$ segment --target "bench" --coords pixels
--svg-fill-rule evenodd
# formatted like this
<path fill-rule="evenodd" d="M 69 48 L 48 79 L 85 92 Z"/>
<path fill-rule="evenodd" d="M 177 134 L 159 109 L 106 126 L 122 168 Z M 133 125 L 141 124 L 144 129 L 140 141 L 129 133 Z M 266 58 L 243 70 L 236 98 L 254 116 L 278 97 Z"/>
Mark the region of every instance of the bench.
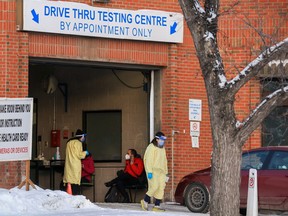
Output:
<path fill-rule="evenodd" d="M 147 189 L 147 184 L 135 184 L 133 185 L 126 185 L 125 188 L 126 189 L 129 191 L 130 200 L 132 203 L 132 200 L 135 204 L 136 200 L 137 191 L 143 189 Z M 132 199 L 132 190 L 134 190 L 134 199 Z"/>

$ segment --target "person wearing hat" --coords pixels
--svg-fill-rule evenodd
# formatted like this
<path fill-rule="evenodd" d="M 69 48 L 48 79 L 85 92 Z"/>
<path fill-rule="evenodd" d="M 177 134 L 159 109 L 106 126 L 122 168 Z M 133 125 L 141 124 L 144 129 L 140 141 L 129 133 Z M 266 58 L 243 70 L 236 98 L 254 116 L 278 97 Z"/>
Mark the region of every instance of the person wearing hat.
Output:
<path fill-rule="evenodd" d="M 72 192 L 73 195 L 79 195 L 80 193 L 80 188 L 81 174 L 82 168 L 81 159 L 85 158 L 85 156 L 89 154 L 88 151 L 83 151 L 83 147 L 82 144 L 85 140 L 86 135 L 82 130 L 78 129 L 75 136 L 67 141 L 66 152 L 65 164 L 64 171 L 63 182 L 66 186 L 69 182 L 71 184 Z"/>
<path fill-rule="evenodd" d="M 166 138 L 163 132 L 157 132 L 154 138 L 151 142 L 146 149 L 144 156 L 144 165 L 148 180 L 148 190 L 144 197 L 141 201 L 141 206 L 143 210 L 148 211 L 148 203 L 150 203 L 151 197 L 155 198 L 154 208 L 153 206 L 152 211 L 166 211 L 160 207 L 160 203 L 164 196 L 164 190 L 166 185 L 166 181 L 168 172 L 166 152 L 164 146 Z"/>

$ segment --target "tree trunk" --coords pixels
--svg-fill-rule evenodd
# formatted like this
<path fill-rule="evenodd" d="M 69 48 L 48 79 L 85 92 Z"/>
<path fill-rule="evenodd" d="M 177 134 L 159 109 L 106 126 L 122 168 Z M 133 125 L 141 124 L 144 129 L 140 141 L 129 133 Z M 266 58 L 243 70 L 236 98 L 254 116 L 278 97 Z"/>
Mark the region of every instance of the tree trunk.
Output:
<path fill-rule="evenodd" d="M 213 150 L 213 162 L 212 171 L 211 200 L 211 204 L 210 208 L 211 216 L 235 216 L 239 214 L 240 199 L 239 201 L 240 194 L 239 190 L 241 177 L 240 179 L 241 150 L 242 151 L 237 142 L 230 137 L 227 132 L 223 131 L 222 130 L 218 143 L 214 143 Z"/>
<path fill-rule="evenodd" d="M 212 127 L 213 145 L 212 168 L 211 197 L 210 216 L 234 216 L 239 215 L 240 199 L 240 180 L 241 182 L 240 174 L 242 155 L 242 146 L 239 140 L 235 138 L 237 133 L 236 125 L 236 119 L 234 109 L 234 100 L 227 98 L 228 93 L 216 91 L 212 86 L 206 84 L 206 88 L 209 95 L 213 96 L 208 99 L 209 103 L 210 119 Z"/>

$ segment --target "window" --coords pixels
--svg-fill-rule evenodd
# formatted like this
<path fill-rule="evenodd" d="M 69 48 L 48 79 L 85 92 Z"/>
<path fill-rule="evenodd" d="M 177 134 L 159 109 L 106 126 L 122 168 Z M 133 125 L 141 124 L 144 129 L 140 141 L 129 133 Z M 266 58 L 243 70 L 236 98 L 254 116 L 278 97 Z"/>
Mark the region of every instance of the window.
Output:
<path fill-rule="evenodd" d="M 83 120 L 84 128 L 87 133 L 87 149 L 93 156 L 94 162 L 121 162 L 122 156 L 121 157 L 122 151 L 122 135 L 121 137 L 122 129 L 122 113 L 120 110 L 112 111 L 86 111 L 82 114 L 84 115 Z"/>
<path fill-rule="evenodd" d="M 246 153 L 242 155 L 242 160 L 241 169 L 244 170 L 249 170 L 251 168 L 258 169 L 256 170 L 262 169 L 265 163 L 265 161 L 269 152 L 267 151 L 259 151 L 261 152 L 256 152 Z"/>
<path fill-rule="evenodd" d="M 288 152 L 283 152 L 277 151 L 279 152 L 274 152 L 273 156 L 272 156 L 270 164 L 269 163 L 268 169 L 279 170 L 288 169 Z"/>
<path fill-rule="evenodd" d="M 263 122 L 262 129 L 262 139 L 263 137 L 262 145 L 265 146 L 286 146 L 288 142 L 288 111 L 287 107 L 276 107 L 265 119 Z"/>
<path fill-rule="evenodd" d="M 281 106 L 279 106 L 274 109 L 264 120 L 262 124 L 262 146 L 287 146 L 288 140 L 288 105 L 287 101 Z M 266 96 L 274 91 L 279 88 L 287 85 L 287 81 L 286 80 L 274 79 L 266 79 L 262 82 L 263 92 L 262 97 Z"/>

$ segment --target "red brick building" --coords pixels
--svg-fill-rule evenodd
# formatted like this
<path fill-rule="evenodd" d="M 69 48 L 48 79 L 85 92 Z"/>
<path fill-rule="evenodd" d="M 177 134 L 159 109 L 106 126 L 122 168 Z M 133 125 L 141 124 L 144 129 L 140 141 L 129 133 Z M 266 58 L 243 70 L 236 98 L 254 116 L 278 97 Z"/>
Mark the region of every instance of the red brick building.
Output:
<path fill-rule="evenodd" d="M 30 31 L 21 31 L 22 10 L 19 6 L 21 0 L 0 0 L 0 75 L 1 79 L 0 96 L 11 98 L 33 97 L 36 106 L 33 136 L 33 160 L 41 152 L 49 161 L 55 152 L 55 146 L 51 145 L 51 130 L 59 130 L 61 158 L 64 158 L 66 141 L 77 128 L 84 128 L 89 131 L 89 115 L 93 113 L 118 113 L 120 121 L 119 134 L 114 135 L 120 139 L 120 147 L 117 145 L 116 158 L 109 160 L 110 155 L 99 160 L 95 158 L 97 201 L 102 201 L 106 190 L 103 183 L 114 175 L 117 170 L 123 167 L 123 158 L 128 148 L 135 148 L 142 156 L 151 138 L 151 133 L 161 130 L 168 136 L 166 147 L 168 155 L 170 180 L 166 188 L 166 199 L 173 199 L 173 192 L 180 178 L 191 171 L 209 166 L 212 146 L 211 132 L 205 87 L 190 33 L 184 20 L 183 43 L 108 38 Z M 252 59 L 260 48 L 261 42 L 255 30 L 247 26 L 244 21 L 249 22 L 258 29 L 262 29 L 264 33 L 273 35 L 276 40 L 283 40 L 288 34 L 287 14 L 288 8 L 286 0 L 270 1 L 272 0 L 261 1 L 243 0 L 229 11 L 233 4 L 230 0 L 221 2 L 222 15 L 219 20 L 219 45 L 227 71 L 236 72 L 235 67 L 242 69 Z M 138 1 L 120 1 L 112 0 L 104 2 L 80 0 L 68 2 L 82 3 L 95 7 L 125 10 L 152 10 L 182 13 L 177 1 L 153 2 L 144 0 Z M 237 101 L 237 112 L 241 120 L 258 103 L 261 96 L 261 85 L 258 79 L 250 82 L 239 94 Z M 14 162 L 0 162 L 0 187 L 10 188 L 19 184 L 25 174 L 25 162 L 16 161 Z M 202 100 L 202 118 L 200 125 L 199 147 L 192 147 L 190 132 L 189 107 L 189 99 Z M 261 136 L 261 127 L 247 141 L 246 148 L 253 148 L 262 145 Z M 56 92 L 48 94 L 45 88 L 46 77 L 55 77 L 60 85 Z M 38 184 L 44 188 L 48 188 L 45 178 L 46 174 L 42 172 L 44 180 Z M 101 147 L 96 138 L 95 156 Z M 130 84 L 125 87 L 119 81 Z M 87 145 L 92 149 L 94 142 Z M 107 148 L 105 152 L 115 152 Z M 100 129 L 101 125 L 90 131 Z"/>

